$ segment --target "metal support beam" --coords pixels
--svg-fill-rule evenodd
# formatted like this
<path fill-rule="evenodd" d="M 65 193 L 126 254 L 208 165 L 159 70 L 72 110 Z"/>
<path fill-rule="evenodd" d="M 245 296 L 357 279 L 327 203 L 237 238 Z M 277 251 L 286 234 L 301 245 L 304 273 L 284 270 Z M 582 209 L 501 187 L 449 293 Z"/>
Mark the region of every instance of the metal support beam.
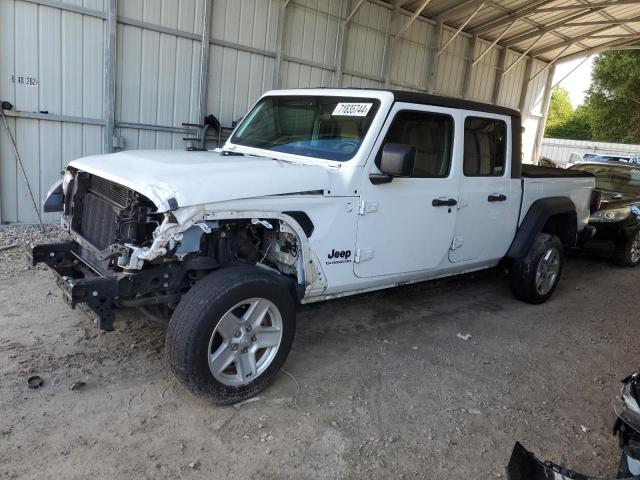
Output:
<path fill-rule="evenodd" d="M 539 155 L 541 143 L 543 137 L 549 110 L 552 88 L 553 78 L 555 70 L 555 65 L 551 65 L 548 77 L 545 85 L 545 89 L 541 111 L 542 111 L 542 117 L 537 126 L 536 134 L 532 159 L 533 162 L 537 162 Z"/>
<path fill-rule="evenodd" d="M 108 19 L 108 12 L 92 9 L 74 5 L 70 3 L 53 0 L 22 0 L 24 1 L 38 5 L 60 9 L 60 10 L 72 12 L 99 18 L 106 20 Z"/>
<path fill-rule="evenodd" d="M 571 47 L 571 45 L 567 45 L 564 49 L 559 52 L 552 60 L 545 65 L 541 70 L 531 77 L 530 77 L 528 81 L 530 82 L 532 81 L 544 72 L 554 66 L 555 62 L 560 58 L 565 51 Z"/>
<path fill-rule="evenodd" d="M 432 32 L 429 44 L 430 44 L 428 51 L 429 56 L 427 66 L 425 83 L 428 93 L 433 94 L 435 90 L 437 76 L 439 64 L 438 53 L 440 50 L 441 39 L 444 26 L 441 21 L 437 26 L 432 27 Z"/>
<path fill-rule="evenodd" d="M 199 72 L 198 93 L 198 114 L 197 123 L 203 122 L 206 115 L 209 71 L 210 55 L 210 27 L 212 22 L 213 6 L 213 0 L 204 0 L 203 5 L 203 17 L 201 47 L 201 55 Z"/>
<path fill-rule="evenodd" d="M 506 75 L 511 69 L 523 59 L 527 56 L 527 55 L 540 40 L 544 37 L 545 33 L 544 33 L 538 37 L 520 56 L 503 71 L 502 76 Z"/>
<path fill-rule="evenodd" d="M 553 84 L 554 85 L 550 88 L 553 90 L 554 89 L 561 83 L 577 70 L 579 68 L 590 58 L 586 57 L 580 62 L 565 75 L 559 80 Z"/>
<path fill-rule="evenodd" d="M 393 50 L 395 41 L 395 37 L 391 35 L 393 24 L 400 15 L 400 6 L 396 4 L 387 22 L 385 33 L 385 43 L 383 57 L 383 65 L 384 87 L 388 88 L 390 84 L 391 66 L 391 57 Z"/>
<path fill-rule="evenodd" d="M 345 16 L 350 10 L 350 0 L 341 0 L 340 10 L 342 18 L 346 19 L 340 22 L 338 29 L 338 33 L 336 45 L 335 58 L 334 62 L 335 70 L 332 80 L 332 87 L 342 87 L 342 80 L 344 64 L 344 58 L 346 54 L 346 46 L 347 48 L 346 35 L 348 26 L 348 22 L 353 15 Z M 363 0 L 361 0 L 357 6 L 358 9 Z"/>
<path fill-rule="evenodd" d="M 105 28 L 104 59 L 103 82 L 103 112 L 105 120 L 105 125 L 102 131 L 102 147 L 103 153 L 108 153 L 113 152 L 115 123 L 116 72 L 116 44 L 117 22 L 117 0 L 108 0 L 107 5 L 107 16 Z"/>
<path fill-rule="evenodd" d="M 468 41 L 465 53 L 465 59 L 461 93 L 463 98 L 466 99 L 469 97 L 469 89 L 473 58 L 475 54 L 475 51 L 478 38 L 477 36 L 474 36 Z"/>
<path fill-rule="evenodd" d="M 554 44 L 537 49 L 532 51 L 532 56 L 538 56 L 542 54 L 556 50 L 563 47 L 570 46 L 580 41 L 588 38 L 594 35 L 615 27 L 612 25 L 608 25 L 585 33 Z"/>
<path fill-rule="evenodd" d="M 464 9 L 470 5 L 478 5 L 480 0 L 466 0 L 461 2 L 456 5 L 449 7 L 439 13 L 435 15 L 434 19 L 437 21 L 443 21 L 452 18 L 454 12 L 458 10 Z"/>
<path fill-rule="evenodd" d="M 417 8 L 410 18 L 408 22 L 406 22 L 394 36 L 394 40 L 398 38 L 409 28 L 422 12 L 429 4 L 432 0 L 424 0 L 418 9 Z"/>
<path fill-rule="evenodd" d="M 357 4 L 355 6 L 350 12 L 346 18 L 345 23 L 345 25 L 348 25 L 349 23 L 360 8 L 366 0 L 359 0 Z"/>
<path fill-rule="evenodd" d="M 621 47 L 626 47 L 640 40 L 640 34 L 639 37 L 636 39 L 621 41 L 615 41 L 609 42 L 587 50 L 582 51 L 567 55 L 563 57 L 559 58 L 558 62 L 561 63 L 589 56 L 605 51 L 621 49 Z"/>
<path fill-rule="evenodd" d="M 441 55 L 444 51 L 464 29 L 468 24 L 479 12 L 484 6 L 486 2 L 481 2 L 466 20 L 459 27 L 452 37 L 438 50 L 437 55 Z"/>
<path fill-rule="evenodd" d="M 479 61 L 491 51 L 502 38 L 513 26 L 518 20 L 518 18 L 508 25 L 498 37 L 494 40 L 492 44 L 473 61 L 472 66 L 476 66 Z"/>
<path fill-rule="evenodd" d="M 595 9 L 570 15 L 560 20 L 541 27 L 537 27 L 527 31 L 508 38 L 501 44 L 505 46 L 511 46 L 532 38 L 538 37 L 543 34 L 550 32 L 558 28 L 568 26 L 568 21 L 578 19 L 592 14 L 598 10 Z"/>
<path fill-rule="evenodd" d="M 526 64 L 525 71 L 522 83 L 519 102 L 519 109 L 524 120 L 528 113 L 529 112 L 525 112 L 525 105 L 530 83 L 526 80 L 530 77 L 533 67 L 534 58 L 530 56 Z"/>
<path fill-rule="evenodd" d="M 497 104 L 499 97 L 502 85 L 503 76 L 503 72 L 505 67 L 507 52 L 507 48 L 502 48 L 499 54 L 498 63 L 494 79 L 494 83 L 492 95 L 492 103 Z"/>
<path fill-rule="evenodd" d="M 538 9 L 535 13 L 545 13 L 562 11 L 569 10 L 575 10 L 587 8 L 604 8 L 614 6 L 618 6 L 628 4 L 640 4 L 640 0 L 618 0 L 616 1 L 599 2 L 586 4 L 564 5 Z"/>
<path fill-rule="evenodd" d="M 273 83 L 273 88 L 276 89 L 280 87 L 281 80 L 280 73 L 282 62 L 284 38 L 285 20 L 286 8 L 290 0 L 284 0 L 280 2 L 276 33 L 277 45 L 276 57 L 274 69 Z"/>
<path fill-rule="evenodd" d="M 35 112 L 10 110 L 5 112 L 5 115 L 9 118 L 21 118 L 38 120 L 59 122 L 86 125 L 93 125 L 106 126 L 107 122 L 103 119 L 86 117 L 81 117 Z"/>
<path fill-rule="evenodd" d="M 480 35 L 512 22 L 513 21 L 527 16 L 535 12 L 536 14 L 540 6 L 556 1 L 554 0 L 539 0 L 528 6 L 529 7 L 522 8 L 515 12 L 511 12 L 496 18 L 491 19 L 473 28 L 470 33 Z"/>

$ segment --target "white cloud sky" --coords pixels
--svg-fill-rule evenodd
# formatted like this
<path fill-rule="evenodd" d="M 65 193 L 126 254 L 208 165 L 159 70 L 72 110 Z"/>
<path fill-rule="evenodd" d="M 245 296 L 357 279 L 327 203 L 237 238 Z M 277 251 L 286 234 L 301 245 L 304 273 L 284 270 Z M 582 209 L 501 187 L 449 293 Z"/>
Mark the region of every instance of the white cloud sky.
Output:
<path fill-rule="evenodd" d="M 577 67 L 584 59 L 573 60 L 556 66 L 553 83 L 555 84 L 568 74 L 568 77 L 563 80 L 559 85 L 568 91 L 572 105 L 576 107 L 584 102 L 586 90 L 589 88 L 591 81 L 592 62 L 594 57 L 590 57 L 575 70 L 569 74 L 573 69 Z"/>

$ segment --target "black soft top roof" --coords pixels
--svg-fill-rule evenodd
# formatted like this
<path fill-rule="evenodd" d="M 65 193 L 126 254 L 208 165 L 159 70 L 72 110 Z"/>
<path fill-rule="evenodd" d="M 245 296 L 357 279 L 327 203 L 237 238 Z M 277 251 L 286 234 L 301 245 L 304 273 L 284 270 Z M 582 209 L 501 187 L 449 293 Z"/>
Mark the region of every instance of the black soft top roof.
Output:
<path fill-rule="evenodd" d="M 520 117 L 520 112 L 516 110 L 505 107 L 462 99 L 409 91 L 388 90 L 394 95 L 395 101 L 422 104 L 452 108 L 471 110 L 495 114 Z"/>

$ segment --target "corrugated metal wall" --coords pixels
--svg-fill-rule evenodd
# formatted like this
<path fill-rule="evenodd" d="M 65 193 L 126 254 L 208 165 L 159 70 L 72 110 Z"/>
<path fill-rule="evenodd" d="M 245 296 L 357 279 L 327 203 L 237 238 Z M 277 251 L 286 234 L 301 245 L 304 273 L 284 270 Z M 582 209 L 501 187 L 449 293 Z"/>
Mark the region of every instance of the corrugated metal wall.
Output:
<path fill-rule="evenodd" d="M 528 152 L 532 152 L 541 119 L 547 71 L 530 82 L 525 101 L 520 98 L 528 61 L 521 61 L 504 78 L 496 90 L 501 51 L 495 47 L 471 69 L 471 62 L 490 46 L 484 40 L 460 33 L 439 56 L 437 52 L 454 34 L 455 30 L 419 16 L 396 40 L 388 32 L 396 32 L 410 19 L 410 12 L 395 9 L 381 0 L 367 0 L 345 25 L 345 18 L 357 2 L 345 0 L 290 0 L 285 8 L 285 0 L 211 0 L 151 0 L 119 0 L 117 9 L 115 79 L 115 128 L 112 134 L 124 149 L 184 148 L 182 122 L 199 123 L 201 114 L 216 114 L 223 126 L 230 127 L 264 91 L 274 88 L 337 86 L 371 88 L 391 87 L 461 97 L 518 108 L 521 104 L 526 115 L 524 144 Z M 108 108 L 105 43 L 109 29 L 108 14 L 113 0 L 0 0 L 0 99 L 12 102 L 21 114 L 11 113 L 10 124 L 39 203 L 66 163 L 77 157 L 98 153 L 108 147 Z M 14 160 L 5 132 L 0 135 L 0 221 L 34 222 L 36 218 Z M 210 13 L 210 41 L 203 49 L 202 40 L 206 4 Z M 519 53 L 508 51 L 505 55 L 506 67 L 517 59 Z M 201 63 L 209 55 L 208 74 L 200 78 Z M 543 62 L 533 61 L 531 76 L 544 67 Z"/>
<path fill-rule="evenodd" d="M 583 141 L 563 139 L 543 138 L 541 146 L 540 155 L 545 156 L 563 165 L 565 165 L 570 162 L 571 153 L 577 153 L 581 156 L 586 153 L 593 153 L 619 155 L 634 157 L 640 157 L 640 145 L 624 144 L 604 142 Z"/>

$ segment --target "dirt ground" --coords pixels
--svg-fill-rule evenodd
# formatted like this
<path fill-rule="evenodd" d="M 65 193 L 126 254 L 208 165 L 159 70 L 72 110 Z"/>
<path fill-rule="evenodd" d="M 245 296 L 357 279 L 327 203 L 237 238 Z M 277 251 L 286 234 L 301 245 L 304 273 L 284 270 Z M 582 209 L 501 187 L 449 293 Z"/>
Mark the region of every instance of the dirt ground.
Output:
<path fill-rule="evenodd" d="M 49 271 L 24 267 L 21 253 L 15 249 L 0 254 L 0 478 L 41 479 L 127 478 L 346 479 L 430 478 L 435 479 L 506 478 L 505 468 L 515 440 L 541 456 L 596 476 L 614 474 L 619 456 L 616 441 L 611 434 L 614 401 L 619 393 L 620 379 L 638 369 L 638 319 L 640 270 L 620 269 L 603 260 L 571 256 L 555 296 L 546 305 L 530 306 L 512 299 L 504 275 L 498 271 L 402 288 L 305 307 L 299 311 L 297 336 L 285 370 L 257 401 L 238 408 L 211 406 L 189 394 L 170 374 L 164 362 L 164 331 L 133 311 L 120 314 L 114 333 L 98 332 L 82 311 L 66 307 Z M 27 389 L 26 378 L 33 374 L 41 375 L 45 384 L 38 390 Z M 86 381 L 86 388 L 70 390 L 72 383 Z M 457 337 L 457 333 L 472 335 L 468 341 Z"/>

